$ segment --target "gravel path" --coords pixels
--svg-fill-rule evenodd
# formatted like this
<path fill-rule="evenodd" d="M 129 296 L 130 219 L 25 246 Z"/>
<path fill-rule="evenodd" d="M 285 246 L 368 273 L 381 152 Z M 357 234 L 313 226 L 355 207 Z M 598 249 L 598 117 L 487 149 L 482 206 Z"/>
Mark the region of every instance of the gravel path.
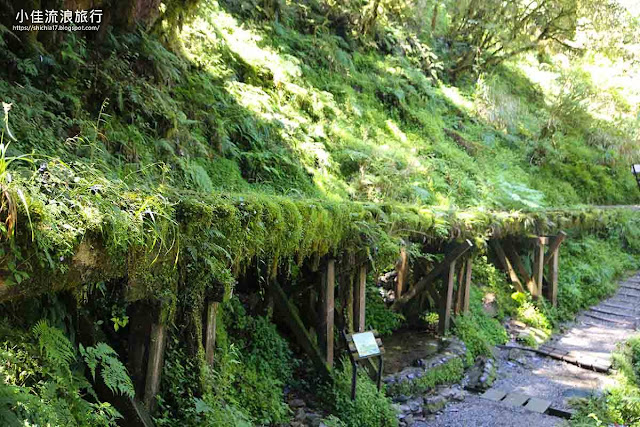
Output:
<path fill-rule="evenodd" d="M 491 389 L 507 392 L 517 392 L 551 401 L 552 407 L 569 410 L 569 399 L 576 397 L 587 397 L 601 392 L 612 381 L 607 375 L 523 350 L 501 348 L 495 350 L 498 363 L 497 378 Z M 572 354 L 578 359 L 587 358 L 608 361 L 617 343 L 625 340 L 635 333 L 637 323 L 640 318 L 640 273 L 621 283 L 615 295 L 581 314 L 572 324 L 566 325 L 566 332 L 550 340 L 549 345 Z M 440 413 L 428 419 L 425 426 L 510 426 L 541 427 L 562 425 L 566 423 L 564 419 L 548 415 L 531 412 L 521 407 L 510 407 L 502 402 L 494 402 L 470 393 L 464 401 L 450 404 Z"/>

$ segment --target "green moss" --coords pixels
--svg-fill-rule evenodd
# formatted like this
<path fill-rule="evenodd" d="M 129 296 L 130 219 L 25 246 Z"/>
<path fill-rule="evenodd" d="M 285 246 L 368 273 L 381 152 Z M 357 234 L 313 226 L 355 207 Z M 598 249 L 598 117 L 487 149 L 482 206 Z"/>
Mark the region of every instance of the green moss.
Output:
<path fill-rule="evenodd" d="M 426 371 L 422 377 L 409 381 L 405 381 L 387 386 L 386 393 L 391 396 L 396 395 L 403 395 L 408 396 L 424 394 L 430 390 L 434 389 L 437 385 L 458 383 L 464 375 L 464 364 L 462 358 L 454 357 L 446 362 Z"/>

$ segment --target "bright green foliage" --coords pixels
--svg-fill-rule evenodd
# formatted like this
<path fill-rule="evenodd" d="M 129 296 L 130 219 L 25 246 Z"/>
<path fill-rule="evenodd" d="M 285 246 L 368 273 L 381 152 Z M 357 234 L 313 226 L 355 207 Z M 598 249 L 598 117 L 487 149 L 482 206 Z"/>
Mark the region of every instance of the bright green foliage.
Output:
<path fill-rule="evenodd" d="M 162 382 L 163 396 L 160 402 L 160 413 L 156 420 L 159 425 L 207 425 L 216 426 L 223 422 L 239 425 L 283 423 L 289 419 L 290 411 L 283 400 L 283 387 L 293 382 L 292 372 L 297 363 L 293 357 L 287 343 L 278 333 L 268 317 L 248 315 L 237 298 L 233 298 L 221 308 L 222 316 L 217 338 L 216 363 L 213 371 L 199 372 L 195 361 L 187 357 L 177 337 L 170 343 L 163 372 Z M 206 384 L 204 396 L 197 398 L 200 381 Z"/>
<path fill-rule="evenodd" d="M 67 368 L 76 357 L 76 353 L 75 349 L 68 339 L 60 329 L 50 326 L 46 320 L 41 320 L 32 328 L 32 333 L 38 341 L 40 352 L 44 356 L 55 366 Z"/>
<path fill-rule="evenodd" d="M 60 329 L 50 326 L 47 321 L 41 320 L 32 329 L 31 333 L 24 332 L 17 328 L 10 328 L 5 324 L 1 324 L 0 358 L 3 362 L 0 366 L 0 420 L 3 425 L 21 425 L 26 422 L 39 425 L 115 426 L 121 415 L 108 403 L 99 401 L 90 382 L 84 376 L 84 365 L 78 364 L 76 348 Z M 125 369 L 114 350 L 102 342 L 94 348 L 100 350 L 101 362 L 91 361 L 87 364 L 92 372 L 99 365 L 104 382 L 115 393 L 133 396 L 133 388 Z"/>
<path fill-rule="evenodd" d="M 498 298 L 501 314 L 517 315 L 536 325 L 551 325 L 603 294 L 614 276 L 632 264 L 625 251 L 640 251 L 640 214 L 623 210 L 573 209 L 578 204 L 636 203 L 640 199 L 627 165 L 639 152 L 633 84 L 621 91 L 616 84 L 633 66 L 633 60 L 602 69 L 603 58 L 595 53 L 568 56 L 544 46 L 538 57 L 520 56 L 480 75 L 476 82 L 460 79 L 457 87 L 439 79 L 456 72 L 451 65 L 471 51 L 472 65 L 491 65 L 491 55 L 476 37 L 505 44 L 504 56 L 531 44 L 533 21 L 548 22 L 559 9 L 547 2 L 520 28 L 496 25 L 504 16 L 495 13 L 480 23 L 463 19 L 494 5 L 514 16 L 524 13 L 519 2 L 436 2 L 431 10 L 403 0 L 333 2 L 221 1 L 205 0 L 165 45 L 154 33 L 106 31 L 95 39 L 70 32 L 55 47 L 12 50 L 10 30 L 0 25 L 0 100 L 14 105 L 3 116 L 0 225 L 0 263 L 10 292 L 32 294 L 102 282 L 109 292 L 128 285 L 127 302 L 151 299 L 162 304 L 162 321 L 177 327 L 168 346 L 157 423 L 161 425 L 239 425 L 286 422 L 290 414 L 283 402 L 283 386 L 292 380 L 292 354 L 267 317 L 248 316 L 237 302 L 231 302 L 221 332 L 214 372 L 203 365 L 201 318 L 205 297 L 229 295 L 237 277 L 258 263 L 272 275 L 338 252 L 369 256 L 378 271 L 391 269 L 401 244 L 471 237 L 481 248 L 488 237 L 573 231 L 577 243 L 566 245 L 568 267 L 561 278 L 560 307 L 554 311 L 542 302 L 511 298 L 512 290 L 487 267 L 480 274 Z M 85 390 L 68 377 L 79 361 L 56 330 L 44 323 L 33 334 L 40 342 L 31 349 L 46 368 L 37 377 L 49 385 L 62 378 L 69 390 Z M 482 295 L 474 292 L 472 313 L 455 324 L 474 355 L 488 353 L 488 346 L 505 338 L 498 324 L 478 310 Z M 369 426 L 394 421 L 387 404 L 364 380 L 362 395 L 371 397 L 376 412 L 338 399 L 347 425 L 358 425 L 356 415 L 373 412 Z M 92 374 L 113 371 L 112 389 L 127 394 L 128 387 L 109 350 L 96 346 L 82 352 Z M 366 322 L 386 333 L 398 325 L 400 318 L 372 301 Z M 105 405 L 77 400 L 92 424 L 110 423 L 115 417 Z M 11 382 L 1 396 L 42 395 L 37 383 Z M 119 332 L 128 325 L 122 303 L 108 318 Z M 178 2 L 165 2 L 170 19 Z M 595 275 L 596 263 L 611 265 Z M 47 397 L 46 405 L 67 400 Z M 577 15 L 556 21 L 571 24 Z M 51 424 L 71 424 L 67 417 Z M 582 232 L 599 236 L 583 239 Z"/>
<path fill-rule="evenodd" d="M 351 380 L 352 376 L 350 364 L 343 360 L 341 364 L 335 370 L 333 382 L 322 391 L 333 410 L 332 411 L 341 422 L 333 425 L 342 425 L 352 427 L 386 427 L 397 426 L 396 414 L 391 405 L 391 401 L 385 396 L 384 391 L 378 392 L 375 384 L 365 372 L 359 371 L 356 389 L 356 401 L 351 401 Z"/>
<path fill-rule="evenodd" d="M 366 301 L 365 322 L 368 329 L 372 329 L 383 335 L 388 335 L 401 326 L 404 320 L 404 316 L 401 314 L 390 310 L 382 300 L 378 293 L 378 289 L 373 287 L 368 287 L 366 292 Z"/>
<path fill-rule="evenodd" d="M 492 356 L 491 348 L 498 344 L 503 344 L 508 341 L 508 337 L 504 328 L 497 320 L 489 317 L 483 310 L 481 304 L 481 297 L 478 291 L 472 288 L 472 295 L 470 301 L 470 313 L 455 318 L 455 333 L 465 344 L 467 348 L 467 364 L 472 364 L 475 359 L 478 355 Z"/>
<path fill-rule="evenodd" d="M 614 366 L 617 371 L 614 376 L 615 384 L 610 386 L 603 396 L 592 398 L 580 404 L 578 412 L 571 420 L 571 425 L 578 426 L 597 426 L 615 424 L 634 426 L 640 425 L 640 337 L 634 337 L 623 344 L 622 348 L 613 355 Z"/>
<path fill-rule="evenodd" d="M 563 244 L 562 253 L 562 267 L 559 273 L 559 306 L 555 314 L 551 314 L 555 321 L 568 319 L 579 310 L 595 304 L 604 297 L 612 294 L 616 288 L 615 280 L 623 273 L 638 267 L 638 259 L 622 249 L 620 240 L 613 238 L 606 240 L 587 237 L 577 240 L 569 240 Z"/>

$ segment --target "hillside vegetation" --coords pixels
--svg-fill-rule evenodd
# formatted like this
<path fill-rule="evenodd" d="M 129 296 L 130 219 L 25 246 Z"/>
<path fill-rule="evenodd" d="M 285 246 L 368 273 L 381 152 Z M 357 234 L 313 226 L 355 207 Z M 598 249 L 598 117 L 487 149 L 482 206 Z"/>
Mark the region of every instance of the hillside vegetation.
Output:
<path fill-rule="evenodd" d="M 250 281 L 263 306 L 269 280 L 283 273 L 295 286 L 304 286 L 305 268 L 327 255 L 347 253 L 370 259 L 375 274 L 392 269 L 401 245 L 432 263 L 432 250 L 455 238 L 472 238 L 483 255 L 475 264 L 482 289 L 499 294 L 502 316 L 511 315 L 546 330 L 612 291 L 614 277 L 639 264 L 640 214 L 622 209 L 600 210 L 589 205 L 628 205 L 640 202 L 640 193 L 628 165 L 640 161 L 638 62 L 640 58 L 637 17 L 623 5 L 602 0 L 521 2 L 365 0 L 288 2 L 277 0 L 188 1 L 163 4 L 153 24 L 116 18 L 98 34 L 67 33 L 62 36 L 13 33 L 5 15 L 13 19 L 18 2 L 4 1 L 10 13 L 0 13 L 0 98 L 4 107 L 0 162 L 1 216 L 0 287 L 0 339 L 0 422 L 63 425 L 114 425 L 119 415 L 96 386 L 96 370 L 109 391 L 129 398 L 137 391 L 127 375 L 126 334 L 133 303 L 149 300 L 160 307 L 160 320 L 170 327 L 156 419 L 157 425 L 274 425 L 292 418 L 283 396 L 288 389 L 314 390 L 313 375 L 273 325 L 271 309 L 251 303 L 253 296 L 229 297 L 238 282 Z M 561 228 L 570 233 L 557 310 L 513 291 L 487 258 L 485 243 L 491 237 L 556 232 Z M 457 332 L 469 344 L 471 361 L 505 336 L 503 328 L 480 310 L 481 292 L 474 291 L 471 315 L 457 323 Z M 347 399 L 347 367 L 337 370 L 334 389 L 321 388 L 330 425 L 352 425 L 364 409 Z M 219 323 L 215 370 L 204 363 L 201 317 L 206 298 L 225 299 Z M 364 378 L 360 388 L 380 417 L 363 425 L 394 425 L 395 417 L 386 397 Z M 401 324 L 372 290 L 368 324 L 393 329 Z"/>

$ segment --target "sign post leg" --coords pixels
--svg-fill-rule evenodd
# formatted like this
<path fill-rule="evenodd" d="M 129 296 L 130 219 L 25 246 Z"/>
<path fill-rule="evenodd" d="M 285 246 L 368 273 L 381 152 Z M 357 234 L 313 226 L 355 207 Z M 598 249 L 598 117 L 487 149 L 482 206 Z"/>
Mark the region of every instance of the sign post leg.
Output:
<path fill-rule="evenodd" d="M 355 401 L 356 395 L 356 391 L 357 371 L 357 363 L 356 361 L 352 361 L 352 378 L 351 395 L 351 399 Z"/>

